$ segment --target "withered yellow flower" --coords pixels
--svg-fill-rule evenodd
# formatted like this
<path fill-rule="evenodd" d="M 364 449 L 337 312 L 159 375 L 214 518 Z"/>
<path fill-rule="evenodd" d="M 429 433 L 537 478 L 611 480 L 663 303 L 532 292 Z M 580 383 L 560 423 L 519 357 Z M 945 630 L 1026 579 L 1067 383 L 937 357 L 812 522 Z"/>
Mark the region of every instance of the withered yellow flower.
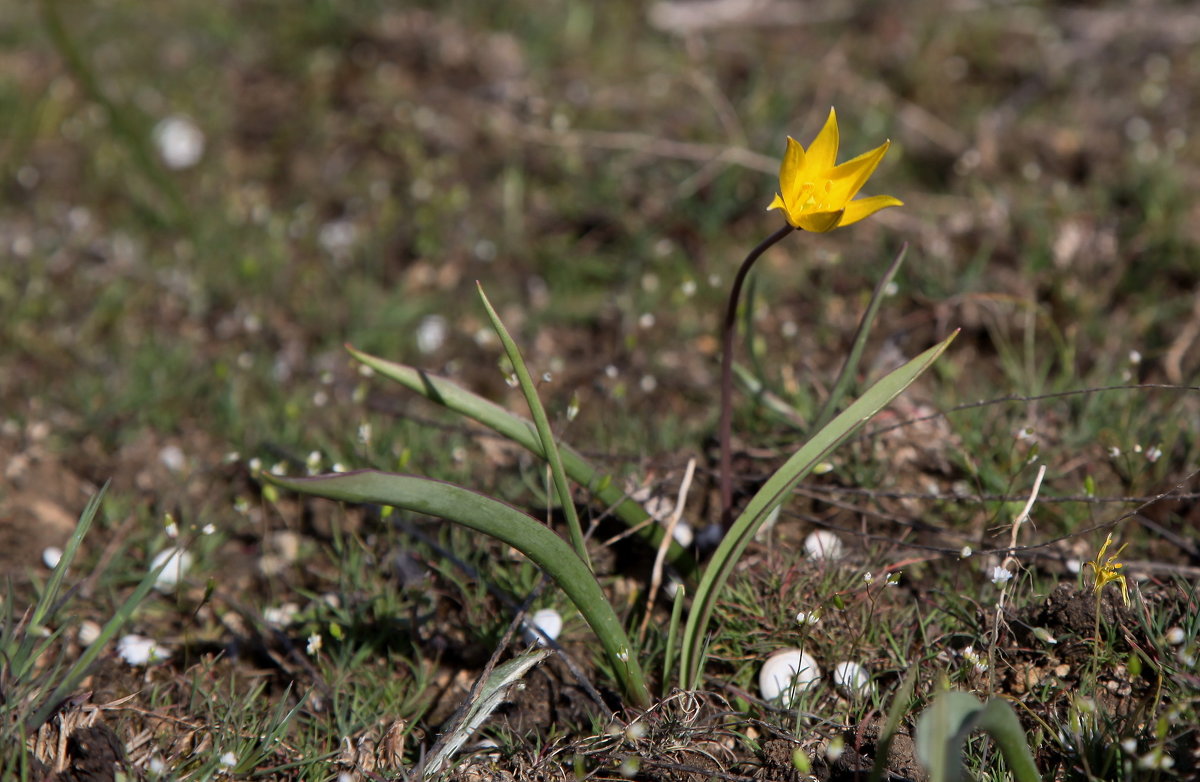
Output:
<path fill-rule="evenodd" d="M 1129 604 L 1127 584 L 1125 576 L 1118 573 L 1123 566 L 1117 559 L 1128 544 L 1124 544 L 1104 561 L 1105 554 L 1112 541 L 1112 537 L 1110 533 L 1093 561 L 1086 562 L 1085 565 L 1093 570 L 1095 577 L 1093 588 L 1094 594 L 1099 595 L 1108 583 L 1117 582 L 1120 586 L 1124 603 Z"/>
<path fill-rule="evenodd" d="M 831 108 L 827 121 L 807 150 L 793 138 L 787 137 L 787 149 L 780 170 L 780 189 L 768 209 L 782 209 L 789 224 L 793 227 L 812 232 L 824 232 L 859 221 L 886 207 L 903 205 L 899 198 L 883 195 L 852 200 L 873 173 L 889 147 L 890 140 L 870 151 L 839 165 L 835 163 L 839 145 L 839 133 L 835 111 Z"/>

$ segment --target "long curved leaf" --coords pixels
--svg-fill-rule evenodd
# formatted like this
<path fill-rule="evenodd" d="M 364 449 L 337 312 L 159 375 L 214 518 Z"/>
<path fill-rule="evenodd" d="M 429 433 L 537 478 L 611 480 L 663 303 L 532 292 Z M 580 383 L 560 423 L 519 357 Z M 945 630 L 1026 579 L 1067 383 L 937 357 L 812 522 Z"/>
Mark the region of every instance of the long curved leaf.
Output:
<path fill-rule="evenodd" d="M 619 677 L 625 693 L 640 707 L 648 707 L 650 698 L 641 669 L 622 626 L 591 571 L 566 542 L 536 519 L 503 502 L 460 486 L 416 476 L 362 470 L 353 472 L 304 478 L 289 478 L 263 473 L 262 479 L 272 484 L 303 493 L 342 501 L 387 505 L 439 517 L 492 536 L 516 548 L 546 572 L 558 585 L 578 609 L 596 634 Z"/>
<path fill-rule="evenodd" d="M 545 455 L 533 423 L 443 378 L 418 369 L 374 356 L 346 344 L 346 349 L 354 358 L 380 375 L 394 381 L 434 402 L 480 423 L 544 459 Z M 630 528 L 638 528 L 637 535 L 655 549 L 666 534 L 661 525 L 648 523 L 649 517 L 642 506 L 632 500 L 605 474 L 595 468 L 579 453 L 560 441 L 559 449 L 564 469 L 572 480 L 583 486 Z M 668 560 L 685 575 L 694 574 L 696 567 L 694 559 L 682 546 L 672 540 L 667 553 Z"/>
<path fill-rule="evenodd" d="M 885 376 L 807 442 L 775 472 L 749 502 L 745 510 L 735 521 L 718 547 L 699 584 L 683 637 L 681 652 L 681 671 L 686 689 L 693 689 L 699 686 L 702 673 L 704 637 L 717 599 L 741 555 L 763 522 L 775 508 L 781 505 L 795 485 L 831 452 L 901 393 L 943 353 L 957 334 L 951 336 Z"/>

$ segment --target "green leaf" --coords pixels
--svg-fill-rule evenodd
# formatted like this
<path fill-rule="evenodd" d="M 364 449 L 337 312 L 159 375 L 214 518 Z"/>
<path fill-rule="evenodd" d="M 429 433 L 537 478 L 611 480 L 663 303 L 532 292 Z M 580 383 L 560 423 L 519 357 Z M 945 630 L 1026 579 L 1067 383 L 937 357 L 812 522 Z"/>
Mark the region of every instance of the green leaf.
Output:
<path fill-rule="evenodd" d="M 488 427 L 541 458 L 545 458 L 544 449 L 531 421 L 513 414 L 492 402 L 466 390 L 448 380 L 412 367 L 372 356 L 347 345 L 347 349 L 354 358 L 380 375 L 396 382 L 436 403 Z M 597 470 L 580 454 L 560 441 L 559 449 L 565 471 L 572 480 L 584 487 L 628 526 L 639 530 L 635 534 L 656 549 L 666 533 L 660 524 L 647 524 L 649 517 L 642 507 L 617 488 L 610 476 Z M 697 566 L 690 554 L 675 541 L 671 541 L 667 556 L 669 561 L 685 575 L 693 574 Z"/>
<path fill-rule="evenodd" d="M 591 569 L 591 563 L 562 462 L 549 422 L 527 367 L 516 344 L 485 294 L 481 284 L 477 283 L 477 289 L 491 323 L 499 338 L 513 367 L 521 389 L 532 414 L 542 453 L 550 467 L 554 484 L 567 524 L 572 543 L 579 558 Z"/>
<path fill-rule="evenodd" d="M 938 695 L 919 717 L 916 726 L 915 747 L 917 758 L 929 770 L 931 782 L 958 782 L 969 779 L 963 761 L 963 743 L 974 730 L 983 729 L 995 740 L 1013 776 L 1020 782 L 1037 782 L 1040 778 L 1018 719 L 1011 706 L 1002 699 L 992 698 L 985 704 L 974 696 L 961 691 L 948 691 Z"/>
<path fill-rule="evenodd" d="M 640 707 L 648 707 L 650 700 L 641 669 L 622 626 L 591 571 L 566 542 L 536 519 L 503 502 L 463 487 L 422 477 L 366 470 L 311 478 L 288 478 L 262 473 L 261 478 L 270 483 L 302 493 L 350 502 L 388 505 L 442 518 L 492 536 L 516 548 L 546 572 L 558 585 L 578 609 L 596 634 L 619 677 L 625 693 Z"/>
<path fill-rule="evenodd" d="M 717 599 L 741 555 L 758 529 L 774 509 L 781 505 L 795 486 L 819 463 L 901 393 L 943 353 L 957 334 L 951 336 L 881 379 L 828 425 L 819 431 L 770 477 L 735 521 L 717 549 L 699 584 L 682 640 L 681 671 L 686 690 L 700 687 L 704 658 L 702 651 L 707 630 Z"/>

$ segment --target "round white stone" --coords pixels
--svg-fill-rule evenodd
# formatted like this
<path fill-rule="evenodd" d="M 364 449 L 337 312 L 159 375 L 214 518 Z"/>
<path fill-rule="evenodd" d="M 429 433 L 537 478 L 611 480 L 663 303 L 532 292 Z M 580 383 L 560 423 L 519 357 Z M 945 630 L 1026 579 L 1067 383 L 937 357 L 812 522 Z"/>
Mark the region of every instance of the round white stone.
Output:
<path fill-rule="evenodd" d="M 193 559 L 192 555 L 184 549 L 172 547 L 164 550 L 155 557 L 150 566 L 151 572 L 166 563 L 155 583 L 155 589 L 164 593 L 173 591 L 191 566 Z"/>
<path fill-rule="evenodd" d="M 808 558 L 814 560 L 836 561 L 842 557 L 844 552 L 844 546 L 836 534 L 827 530 L 816 530 L 808 535 L 804 542 L 805 551 Z"/>
<path fill-rule="evenodd" d="M 833 672 L 833 678 L 835 685 L 849 694 L 856 695 L 865 694 L 870 688 L 870 677 L 865 668 L 857 663 L 846 661 L 836 665 Z"/>
<path fill-rule="evenodd" d="M 563 623 L 561 615 L 554 609 L 548 608 L 537 611 L 529 618 L 528 622 L 532 627 L 526 630 L 525 634 L 528 640 L 542 646 L 546 645 L 546 638 L 542 637 L 542 633 L 551 640 L 556 640 L 562 628 Z M 534 626 L 541 631 L 541 634 L 533 630 Z"/>
<path fill-rule="evenodd" d="M 814 659 L 808 654 L 798 649 L 784 649 L 774 653 L 764 663 L 759 676 L 760 694 L 764 700 L 771 701 L 786 695 L 784 705 L 790 706 L 795 694 L 810 689 L 820 680 L 820 670 Z"/>

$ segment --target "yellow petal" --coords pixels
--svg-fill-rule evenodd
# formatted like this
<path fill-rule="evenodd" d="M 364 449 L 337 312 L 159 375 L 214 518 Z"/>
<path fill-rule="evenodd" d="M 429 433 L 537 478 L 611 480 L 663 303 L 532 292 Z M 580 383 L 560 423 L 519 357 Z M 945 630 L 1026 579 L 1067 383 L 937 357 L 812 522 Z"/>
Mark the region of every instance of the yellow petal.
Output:
<path fill-rule="evenodd" d="M 801 215 L 793 225 L 806 231 L 820 233 L 828 232 L 841 224 L 844 210 L 829 212 L 818 212 Z"/>
<path fill-rule="evenodd" d="M 865 218 L 884 208 L 903 205 L 902 201 L 892 196 L 880 195 L 852 201 L 846 207 L 842 218 L 838 225 L 839 227 L 852 224 Z"/>
<path fill-rule="evenodd" d="M 830 195 L 830 203 L 844 204 L 855 196 L 876 169 L 890 145 L 890 140 L 882 145 L 851 160 L 836 166 L 828 176 L 833 182 L 833 189 Z"/>
<path fill-rule="evenodd" d="M 834 168 L 840 139 L 835 110 L 832 107 L 825 124 L 810 146 L 807 151 L 807 163 L 815 171 L 822 171 Z"/>
<path fill-rule="evenodd" d="M 807 163 L 805 151 L 801 144 L 789 136 L 787 140 L 787 148 L 781 165 L 779 178 L 783 200 L 794 199 L 796 192 L 804 181 L 801 177 L 805 171 Z"/>
<path fill-rule="evenodd" d="M 786 205 L 781 195 L 777 193 L 771 203 L 767 208 L 767 211 L 778 209 L 784 209 L 786 213 Z"/>

